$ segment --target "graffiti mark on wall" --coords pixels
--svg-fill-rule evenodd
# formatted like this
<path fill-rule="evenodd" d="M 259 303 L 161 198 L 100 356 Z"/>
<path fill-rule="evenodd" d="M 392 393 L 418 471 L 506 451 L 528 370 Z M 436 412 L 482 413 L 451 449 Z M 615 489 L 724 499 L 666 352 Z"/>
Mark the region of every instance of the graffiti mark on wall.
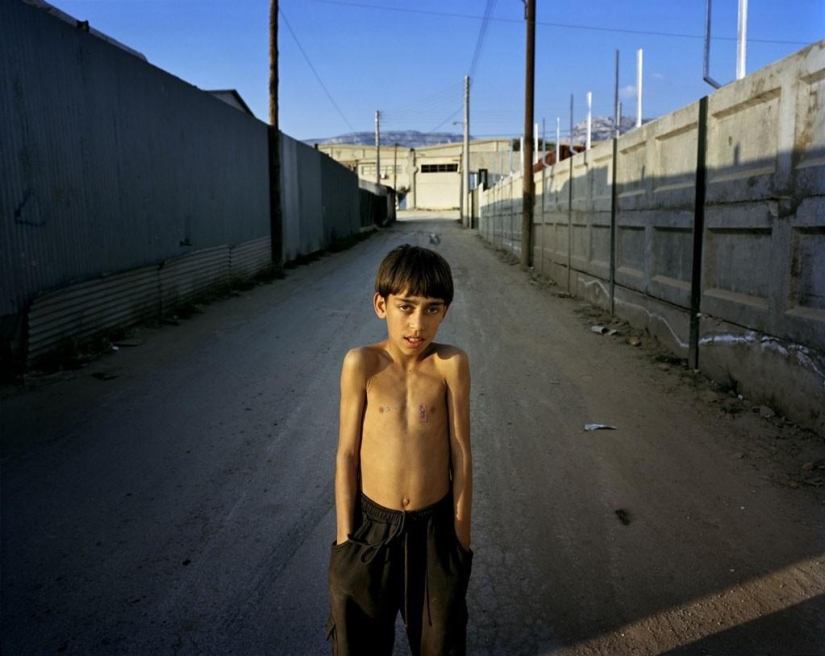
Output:
<path fill-rule="evenodd" d="M 35 192 L 29 188 L 24 191 L 22 200 L 15 209 L 14 214 L 14 220 L 16 224 L 34 227 L 45 227 L 47 221 L 40 216 Z"/>

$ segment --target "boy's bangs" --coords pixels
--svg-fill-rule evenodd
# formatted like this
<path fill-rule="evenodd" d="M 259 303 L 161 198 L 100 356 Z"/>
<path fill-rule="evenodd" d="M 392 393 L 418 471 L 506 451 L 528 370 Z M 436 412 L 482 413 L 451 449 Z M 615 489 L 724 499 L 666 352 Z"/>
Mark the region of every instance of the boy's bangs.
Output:
<path fill-rule="evenodd" d="M 448 305 L 452 302 L 454 290 L 450 266 L 442 256 L 426 248 L 403 245 L 390 252 L 380 266 L 376 278 L 376 291 L 382 296 L 405 294 L 441 299 Z"/>
<path fill-rule="evenodd" d="M 452 294 L 433 271 L 427 271 L 418 270 L 408 272 L 410 275 L 403 275 L 401 271 L 395 278 L 392 285 L 393 289 L 390 293 L 397 295 L 402 294 L 408 294 L 414 296 L 420 296 L 445 300 L 452 297 Z"/>

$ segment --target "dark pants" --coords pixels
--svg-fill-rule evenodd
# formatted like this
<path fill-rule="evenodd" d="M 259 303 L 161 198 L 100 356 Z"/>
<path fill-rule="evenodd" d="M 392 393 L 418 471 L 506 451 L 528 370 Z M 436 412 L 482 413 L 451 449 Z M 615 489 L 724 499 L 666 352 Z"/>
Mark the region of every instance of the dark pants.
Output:
<path fill-rule="evenodd" d="M 330 561 L 329 582 L 331 610 L 328 632 L 334 656 L 390 655 L 393 649 L 396 618 L 400 609 L 413 656 L 462 655 L 466 653 L 467 610 L 465 601 L 473 554 L 460 545 L 455 534 L 452 494 L 426 509 L 408 512 L 392 510 L 376 504 L 362 495 L 355 512 L 354 532 L 350 540 L 340 545 L 333 544 Z"/>

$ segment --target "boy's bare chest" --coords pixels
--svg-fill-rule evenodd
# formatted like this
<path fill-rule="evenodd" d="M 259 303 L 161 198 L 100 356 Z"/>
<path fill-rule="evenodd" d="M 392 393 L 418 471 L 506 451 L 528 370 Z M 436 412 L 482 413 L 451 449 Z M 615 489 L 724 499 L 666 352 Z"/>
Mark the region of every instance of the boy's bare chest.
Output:
<path fill-rule="evenodd" d="M 447 409 L 446 404 L 446 387 L 443 379 L 435 371 L 409 372 L 386 370 L 370 379 L 367 389 L 367 419 L 386 425 L 398 424 L 411 426 L 437 424 L 446 420 Z"/>

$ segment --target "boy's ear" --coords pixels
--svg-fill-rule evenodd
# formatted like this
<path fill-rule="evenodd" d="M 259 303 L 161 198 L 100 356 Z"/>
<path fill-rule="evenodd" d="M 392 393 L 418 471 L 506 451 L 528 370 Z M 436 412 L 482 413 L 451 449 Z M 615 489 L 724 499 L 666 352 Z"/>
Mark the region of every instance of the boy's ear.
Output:
<path fill-rule="evenodd" d="M 376 292 L 373 299 L 373 304 L 374 310 L 378 317 L 382 319 L 386 319 L 386 299 L 378 293 Z"/>

